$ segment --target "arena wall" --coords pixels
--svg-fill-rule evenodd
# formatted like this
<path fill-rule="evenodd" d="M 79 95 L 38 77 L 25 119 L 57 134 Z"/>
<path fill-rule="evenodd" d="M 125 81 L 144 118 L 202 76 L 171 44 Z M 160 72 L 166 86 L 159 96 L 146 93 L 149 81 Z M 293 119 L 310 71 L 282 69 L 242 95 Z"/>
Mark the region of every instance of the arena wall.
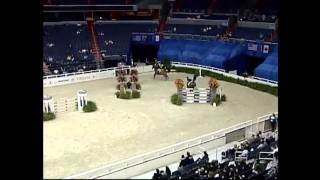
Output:
<path fill-rule="evenodd" d="M 62 85 L 77 83 L 82 82 L 95 80 L 115 77 L 115 73 L 117 69 L 122 69 L 117 67 L 116 67 L 114 68 L 110 68 L 97 70 L 81 72 L 63 74 L 59 75 L 52 75 L 43 77 L 43 87 L 50 87 Z M 137 69 L 139 73 L 152 72 L 152 66 L 142 66 L 134 68 Z M 131 69 L 130 65 L 123 68 L 124 69 Z"/>
<path fill-rule="evenodd" d="M 95 80 L 107 78 L 111 78 L 115 77 L 115 71 L 121 68 L 115 67 L 114 68 L 110 68 L 90 71 L 71 73 L 56 75 L 44 76 L 43 79 L 43 87 L 50 87 L 69 84 L 82 82 Z M 173 65 L 177 67 L 183 67 L 196 69 L 201 70 L 206 70 L 217 73 L 222 74 L 229 77 L 236 78 L 234 79 L 246 80 L 250 82 L 254 82 L 271 86 L 276 87 L 278 86 L 278 82 L 270 80 L 257 77 L 249 78 L 247 78 L 233 74 L 227 73 L 226 74 L 225 70 L 213 67 L 200 65 L 196 64 L 176 62 L 172 62 L 172 66 Z M 139 73 L 153 72 L 152 65 L 147 65 L 149 66 L 139 66 L 134 68 L 138 70 Z M 126 69 L 131 69 L 130 65 L 123 68 Z"/>

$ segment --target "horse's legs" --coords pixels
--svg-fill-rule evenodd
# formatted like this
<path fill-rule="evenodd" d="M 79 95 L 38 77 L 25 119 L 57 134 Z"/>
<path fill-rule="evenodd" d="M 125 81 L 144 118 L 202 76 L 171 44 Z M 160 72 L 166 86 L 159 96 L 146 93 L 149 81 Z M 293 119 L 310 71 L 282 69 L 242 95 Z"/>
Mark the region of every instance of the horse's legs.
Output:
<path fill-rule="evenodd" d="M 166 74 L 164 74 L 166 80 L 168 80 L 168 75 Z"/>
<path fill-rule="evenodd" d="M 156 71 L 154 74 L 154 80 L 156 76 Z"/>

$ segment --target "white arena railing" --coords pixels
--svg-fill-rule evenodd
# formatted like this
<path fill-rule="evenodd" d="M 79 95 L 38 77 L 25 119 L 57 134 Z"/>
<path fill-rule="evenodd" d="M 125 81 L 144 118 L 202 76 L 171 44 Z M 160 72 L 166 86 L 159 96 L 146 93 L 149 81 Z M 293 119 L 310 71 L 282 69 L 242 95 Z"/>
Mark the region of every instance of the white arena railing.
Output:
<path fill-rule="evenodd" d="M 208 143 L 226 137 L 226 134 L 245 128 L 245 138 L 249 138 L 254 133 L 270 131 L 270 128 L 266 128 L 265 124 L 269 119 L 270 114 L 260 117 L 255 120 L 251 120 L 223 129 L 207 134 L 185 141 L 157 150 L 140 155 L 136 156 L 120 161 L 115 162 L 101 167 L 67 177 L 64 179 L 81 179 L 114 178 L 130 178 L 140 172 L 133 172 L 136 174 L 127 175 L 127 177 L 111 176 L 110 175 L 129 169 L 142 164 L 148 163 L 151 161 L 155 161 L 175 153 Z M 145 166 L 149 169 L 145 169 L 145 171 L 156 169 L 156 167 Z M 174 160 L 179 162 L 180 155 Z M 278 116 L 277 111 L 274 115 Z M 226 142 L 222 143 L 226 145 Z"/>
<path fill-rule="evenodd" d="M 253 82 L 261 84 L 265 84 L 270 86 L 277 87 L 279 82 L 257 77 L 248 78 L 234 74 L 228 73 L 223 69 L 215 68 L 216 67 L 206 66 L 197 64 L 178 62 L 172 62 L 172 65 L 174 65 L 177 67 L 182 67 L 196 69 L 201 70 L 205 70 L 223 75 L 229 77 L 236 79 L 245 80 L 246 80 L 249 82 Z"/>
<path fill-rule="evenodd" d="M 81 82 L 115 77 L 116 73 L 115 74 L 116 70 L 125 69 L 130 69 L 133 67 L 127 66 L 121 67 L 123 68 L 117 67 L 95 70 L 80 72 L 68 73 L 64 74 L 44 76 L 43 79 L 43 87 L 50 87 L 69 84 Z M 234 74 L 228 73 L 223 69 L 216 68 L 214 67 L 201 65 L 197 64 L 178 62 L 172 62 L 172 65 L 178 67 L 193 68 L 191 69 L 205 70 L 216 73 L 221 74 L 225 76 L 231 77 L 235 79 L 246 80 L 250 82 L 255 82 L 261 84 L 265 84 L 270 86 L 277 87 L 278 86 L 278 82 L 266 79 L 256 77 L 248 78 Z M 135 67 L 140 73 L 153 72 L 152 65 L 142 66 Z"/>
<path fill-rule="evenodd" d="M 116 73 L 116 70 L 126 69 L 130 69 L 133 68 L 129 66 L 125 66 L 123 67 L 116 67 L 103 69 L 95 70 L 80 72 L 68 73 L 64 74 L 54 75 L 44 76 L 43 79 L 43 87 L 50 87 L 69 84 L 77 83 L 87 81 L 97 80 L 100 79 L 111 78 L 115 77 Z M 152 72 L 152 66 L 150 65 L 148 66 L 139 66 L 134 68 L 138 70 L 139 74 L 140 73 Z"/>

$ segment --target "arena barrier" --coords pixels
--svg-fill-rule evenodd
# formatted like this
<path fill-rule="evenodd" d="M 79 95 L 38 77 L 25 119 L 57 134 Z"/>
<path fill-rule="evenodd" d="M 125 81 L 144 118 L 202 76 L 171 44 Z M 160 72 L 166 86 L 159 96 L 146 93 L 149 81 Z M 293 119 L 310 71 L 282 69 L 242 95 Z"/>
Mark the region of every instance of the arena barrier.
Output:
<path fill-rule="evenodd" d="M 112 163 L 84 172 L 67 177 L 64 179 L 126 179 L 157 169 L 155 168 L 163 167 L 171 163 L 177 162 L 181 159 L 181 154 L 185 154 L 188 150 L 192 155 L 195 152 L 203 151 L 218 148 L 225 145 L 229 143 L 226 137 L 235 132 L 240 131 L 244 132 L 242 136 L 237 137 L 236 141 L 241 141 L 247 138 L 250 138 L 252 134 L 256 134 L 260 131 L 263 132 L 267 132 L 271 130 L 264 125 L 268 123 L 270 114 L 263 116 L 258 118 L 254 120 L 250 120 L 233 126 L 210 133 L 191 139 L 157 150 L 136 156 L 123 160 Z M 278 114 L 277 112 L 275 114 L 278 118 Z"/>
<path fill-rule="evenodd" d="M 278 87 L 278 83 L 279 82 L 270 80 L 257 77 L 248 78 L 241 76 L 229 73 L 228 73 L 223 69 L 221 69 L 213 67 L 196 64 L 188 63 L 176 62 L 172 62 L 172 66 L 173 65 L 177 67 L 181 67 L 188 68 L 197 69 L 199 70 L 199 74 L 201 77 L 201 71 L 204 70 L 205 70 L 219 74 L 236 79 L 245 80 L 246 80 L 249 82 L 253 82 L 261 84 L 265 84 L 274 87 Z"/>
<path fill-rule="evenodd" d="M 142 66 L 134 67 L 128 66 L 109 68 L 96 70 L 80 72 L 68 73 L 64 74 L 54 75 L 44 76 L 43 79 L 43 87 L 51 87 L 55 86 L 64 85 L 82 82 L 108 78 L 112 78 L 116 77 L 116 71 L 119 70 L 126 70 L 137 69 L 139 73 L 153 72 L 151 64 L 147 66 Z"/>
<path fill-rule="evenodd" d="M 188 103 L 210 103 L 211 96 L 210 95 L 210 90 L 206 88 L 186 88 L 182 90 L 182 92 L 183 102 Z"/>
<path fill-rule="evenodd" d="M 82 112 L 85 105 L 87 105 L 87 91 L 85 90 L 79 90 L 77 93 L 77 97 L 65 98 L 61 98 L 55 101 L 52 96 L 47 96 L 46 94 L 43 98 L 43 112 L 47 112 L 60 113 L 66 112 L 77 111 Z"/>

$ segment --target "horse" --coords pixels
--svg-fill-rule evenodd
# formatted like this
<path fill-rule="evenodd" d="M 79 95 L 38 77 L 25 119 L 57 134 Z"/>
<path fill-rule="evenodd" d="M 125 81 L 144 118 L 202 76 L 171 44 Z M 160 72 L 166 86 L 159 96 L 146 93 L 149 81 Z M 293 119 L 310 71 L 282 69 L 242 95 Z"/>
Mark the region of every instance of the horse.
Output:
<path fill-rule="evenodd" d="M 154 80 L 157 74 L 158 75 L 163 75 L 166 79 L 167 81 L 168 77 L 167 72 L 165 67 L 160 68 L 162 67 L 158 64 L 160 63 L 157 63 L 153 65 L 152 69 L 154 69 Z"/>
<path fill-rule="evenodd" d="M 195 83 L 197 76 L 198 75 L 194 75 L 193 78 L 194 79 L 190 79 L 187 75 L 187 88 L 195 88 L 196 86 L 196 81 Z"/>

